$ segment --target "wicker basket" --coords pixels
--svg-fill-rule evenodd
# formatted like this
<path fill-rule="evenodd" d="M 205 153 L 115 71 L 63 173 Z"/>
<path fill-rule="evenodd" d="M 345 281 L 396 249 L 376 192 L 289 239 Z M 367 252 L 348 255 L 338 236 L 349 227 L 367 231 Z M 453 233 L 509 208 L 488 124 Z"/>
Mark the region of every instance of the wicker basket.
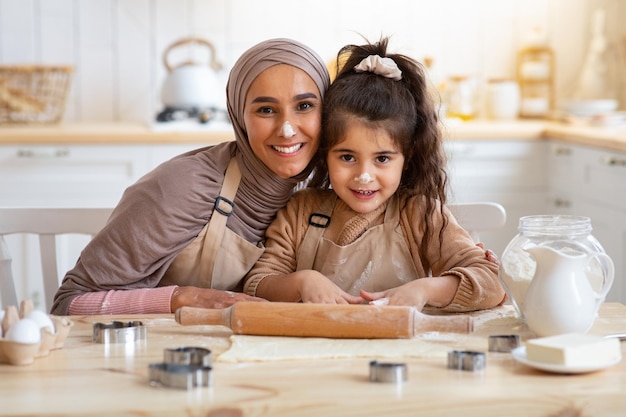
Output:
<path fill-rule="evenodd" d="M 0 123 L 54 123 L 60 121 L 63 115 L 73 69 L 69 66 L 45 66 L 41 65 L 19 66 L 12 66 L 0 65 Z"/>

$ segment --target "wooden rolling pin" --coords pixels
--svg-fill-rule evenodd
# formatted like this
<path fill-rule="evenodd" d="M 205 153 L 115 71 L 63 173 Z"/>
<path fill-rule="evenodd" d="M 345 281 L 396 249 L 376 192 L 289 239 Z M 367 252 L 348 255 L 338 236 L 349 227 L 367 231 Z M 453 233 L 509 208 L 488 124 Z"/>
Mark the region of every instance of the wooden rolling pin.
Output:
<path fill-rule="evenodd" d="M 461 333 L 468 333 L 472 331 L 472 318 L 467 315 L 459 315 L 437 316 L 424 314 L 413 307 L 405 306 L 341 305 L 300 303 L 262 302 L 238 302 L 230 307 L 223 309 L 210 309 L 191 307 L 181 307 L 175 313 L 175 320 L 182 325 L 222 325 L 230 328 L 234 334 L 309 337 L 344 338 L 411 338 L 421 333 L 431 331 Z"/>

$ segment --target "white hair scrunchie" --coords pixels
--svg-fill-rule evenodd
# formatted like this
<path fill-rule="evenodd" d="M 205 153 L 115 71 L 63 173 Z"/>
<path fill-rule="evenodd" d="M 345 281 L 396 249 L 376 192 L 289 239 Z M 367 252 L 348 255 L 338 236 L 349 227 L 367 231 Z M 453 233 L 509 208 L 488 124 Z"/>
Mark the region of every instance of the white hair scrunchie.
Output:
<path fill-rule="evenodd" d="M 402 73 L 393 59 L 387 57 L 383 58 L 378 55 L 371 55 L 364 59 L 357 65 L 353 68 L 357 72 L 371 72 L 378 75 L 398 81 L 402 79 Z"/>

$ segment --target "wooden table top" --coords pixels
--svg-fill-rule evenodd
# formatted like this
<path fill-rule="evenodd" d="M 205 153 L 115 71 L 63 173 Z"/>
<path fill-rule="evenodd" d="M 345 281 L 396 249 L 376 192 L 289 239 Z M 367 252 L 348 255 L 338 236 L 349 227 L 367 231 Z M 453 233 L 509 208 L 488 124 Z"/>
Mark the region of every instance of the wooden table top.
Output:
<path fill-rule="evenodd" d="M 64 346 L 26 366 L 0 365 L 0 415 L 167 416 L 235 417 L 240 416 L 395 416 L 406 415 L 482 417 L 489 416 L 623 416 L 626 405 L 626 360 L 598 372 L 574 375 L 552 374 L 536 370 L 514 360 L 509 353 L 487 353 L 486 370 L 478 372 L 451 370 L 442 358 L 394 358 L 392 362 L 407 363 L 409 380 L 402 385 L 369 382 L 369 358 L 333 359 L 227 363 L 216 361 L 213 366 L 213 386 L 185 390 L 150 386 L 148 374 L 148 364 L 163 362 L 163 349 L 191 346 L 209 348 L 216 355 L 229 349 L 230 329 L 217 326 L 181 326 L 174 321 L 173 315 L 143 315 L 139 316 L 100 316 L 70 317 L 74 324 Z M 92 342 L 92 326 L 94 322 L 108 323 L 113 320 L 128 321 L 141 320 L 147 328 L 146 340 L 133 343 L 100 344 Z M 626 331 L 626 306 L 618 303 L 605 303 L 590 333 L 605 334 Z M 483 343 L 489 334 L 503 334 L 503 320 L 483 320 L 470 337 Z M 508 331 L 520 334 L 525 341 L 524 324 Z M 476 320 L 492 313 L 488 311 L 476 315 Z M 626 356 L 626 344 L 622 342 L 622 353 Z"/>

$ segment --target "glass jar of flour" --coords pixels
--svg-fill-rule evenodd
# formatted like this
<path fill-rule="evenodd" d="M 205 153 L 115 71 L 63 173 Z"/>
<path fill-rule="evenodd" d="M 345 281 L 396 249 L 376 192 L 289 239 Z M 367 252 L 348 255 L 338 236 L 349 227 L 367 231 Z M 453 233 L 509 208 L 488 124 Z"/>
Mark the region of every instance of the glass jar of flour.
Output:
<path fill-rule="evenodd" d="M 499 277 L 505 288 L 511 302 L 522 321 L 526 322 L 524 315 L 524 302 L 529 288 L 537 272 L 537 259 L 531 252 L 538 253 L 531 248 L 542 247 L 547 247 L 562 254 L 564 258 L 587 257 L 583 268 L 592 290 L 596 292 L 605 291 L 607 282 L 612 283 L 614 271 L 612 262 L 597 239 L 592 234 L 591 220 L 587 217 L 568 215 L 534 215 L 520 218 L 519 222 L 518 233 L 510 242 L 505 249 L 501 257 L 499 271 Z M 542 265 L 542 270 L 559 270 L 553 265 Z"/>

